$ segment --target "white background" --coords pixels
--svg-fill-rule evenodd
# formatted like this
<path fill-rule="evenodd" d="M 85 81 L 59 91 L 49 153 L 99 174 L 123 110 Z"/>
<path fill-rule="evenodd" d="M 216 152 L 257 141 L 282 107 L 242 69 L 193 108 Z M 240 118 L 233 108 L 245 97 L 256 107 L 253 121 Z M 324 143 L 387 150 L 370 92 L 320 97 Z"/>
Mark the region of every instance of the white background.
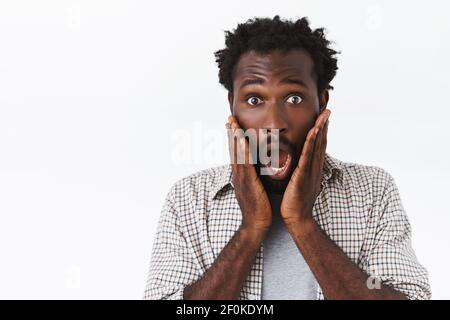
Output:
<path fill-rule="evenodd" d="M 329 104 L 331 111 L 328 153 L 342 160 L 380 166 L 394 175 L 413 228 L 413 245 L 419 259 L 429 271 L 434 298 L 450 298 L 449 218 L 449 103 L 449 5 L 444 1 L 200 1 L 2 1 L 0 5 L 0 298 L 140 299 L 143 294 L 153 238 L 165 194 L 175 181 L 193 172 L 228 161 L 224 124 L 229 113 L 225 89 L 219 86 L 213 52 L 224 47 L 224 32 L 254 16 L 309 17 L 313 27 L 326 27 L 336 49 L 341 50 L 338 74 L 334 81 Z"/>

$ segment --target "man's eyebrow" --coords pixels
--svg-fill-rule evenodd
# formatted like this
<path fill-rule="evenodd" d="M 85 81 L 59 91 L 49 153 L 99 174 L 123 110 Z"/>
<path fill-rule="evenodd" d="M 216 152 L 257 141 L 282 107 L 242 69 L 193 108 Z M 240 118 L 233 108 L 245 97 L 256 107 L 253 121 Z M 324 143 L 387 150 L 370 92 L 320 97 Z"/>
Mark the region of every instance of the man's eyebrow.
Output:
<path fill-rule="evenodd" d="M 258 78 L 252 78 L 250 79 L 245 79 L 241 84 L 239 88 L 240 89 L 241 89 L 246 86 L 251 85 L 258 84 L 262 84 L 266 81 L 264 79 Z M 304 81 L 300 79 L 296 78 L 286 77 L 288 78 L 284 78 L 280 83 L 296 84 L 304 87 L 308 89 L 308 87 Z"/>
<path fill-rule="evenodd" d="M 265 80 L 260 78 L 253 78 L 251 79 L 245 79 L 241 84 L 239 88 L 241 89 L 246 86 L 256 84 L 261 84 L 265 82 Z"/>
<path fill-rule="evenodd" d="M 292 78 L 288 77 L 284 79 L 280 82 L 283 83 L 296 84 L 304 87 L 308 89 L 308 87 L 306 83 L 302 80 L 297 78 Z"/>

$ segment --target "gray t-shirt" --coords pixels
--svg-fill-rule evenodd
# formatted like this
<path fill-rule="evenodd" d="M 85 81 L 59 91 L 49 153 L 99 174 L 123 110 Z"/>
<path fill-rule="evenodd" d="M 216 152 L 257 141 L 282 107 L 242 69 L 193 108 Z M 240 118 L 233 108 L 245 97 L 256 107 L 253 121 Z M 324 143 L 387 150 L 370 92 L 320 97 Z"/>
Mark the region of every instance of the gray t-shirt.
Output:
<path fill-rule="evenodd" d="M 281 200 L 281 196 L 270 195 L 271 202 L 277 205 L 272 205 L 273 209 L 273 223 L 269 230 L 263 243 L 264 248 L 263 255 L 263 267 L 262 300 L 270 300 L 274 299 L 285 300 L 315 300 L 317 297 L 317 283 L 315 278 L 293 240 L 280 216 L 279 209 L 279 204 Z"/>

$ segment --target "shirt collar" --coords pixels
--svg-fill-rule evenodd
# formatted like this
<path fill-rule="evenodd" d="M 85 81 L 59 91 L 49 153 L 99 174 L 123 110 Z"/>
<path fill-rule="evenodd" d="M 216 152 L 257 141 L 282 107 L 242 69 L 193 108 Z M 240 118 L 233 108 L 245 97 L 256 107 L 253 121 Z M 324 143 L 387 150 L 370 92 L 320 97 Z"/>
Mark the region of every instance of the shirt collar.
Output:
<path fill-rule="evenodd" d="M 327 153 L 325 155 L 323 171 L 323 176 L 322 185 L 332 178 L 335 178 L 341 187 L 343 183 L 343 169 L 341 161 L 337 159 L 332 157 Z M 210 199 L 214 199 L 215 196 L 223 189 L 230 186 L 233 187 L 232 178 L 232 168 L 231 164 L 224 165 L 218 176 L 218 178 L 213 184 L 210 193 Z"/>
<path fill-rule="evenodd" d="M 323 172 L 324 170 L 324 174 L 323 181 L 325 182 L 334 177 L 339 184 L 341 187 L 343 184 L 344 177 L 343 172 L 343 165 L 341 161 L 331 156 L 327 153 L 325 153 L 324 165 Z"/>

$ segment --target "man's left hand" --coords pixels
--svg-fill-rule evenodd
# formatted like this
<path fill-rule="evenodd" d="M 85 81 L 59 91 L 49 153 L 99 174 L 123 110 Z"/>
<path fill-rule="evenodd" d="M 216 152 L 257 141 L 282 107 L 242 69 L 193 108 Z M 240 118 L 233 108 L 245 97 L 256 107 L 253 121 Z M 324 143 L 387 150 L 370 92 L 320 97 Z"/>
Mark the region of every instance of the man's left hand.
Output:
<path fill-rule="evenodd" d="M 327 139 L 328 119 L 331 113 L 329 109 L 325 109 L 320 114 L 316 120 L 315 124 L 308 133 L 306 140 L 302 149 L 299 161 L 290 179 L 290 181 L 285 191 L 281 205 L 281 215 L 285 223 L 288 228 L 294 225 L 301 225 L 308 221 L 312 221 L 312 211 L 316 198 L 320 192 Z"/>

